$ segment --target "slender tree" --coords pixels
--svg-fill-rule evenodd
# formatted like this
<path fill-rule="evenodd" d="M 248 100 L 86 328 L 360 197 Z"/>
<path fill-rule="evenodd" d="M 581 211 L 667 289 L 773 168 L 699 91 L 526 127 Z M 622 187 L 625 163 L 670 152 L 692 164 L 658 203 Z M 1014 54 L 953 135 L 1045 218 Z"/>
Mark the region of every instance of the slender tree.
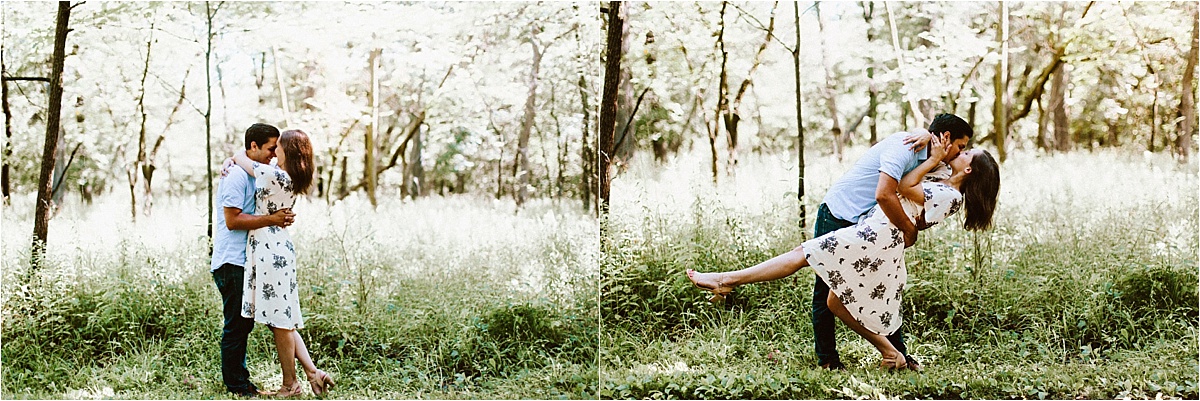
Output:
<path fill-rule="evenodd" d="M 277 54 L 279 54 L 275 46 L 271 46 L 271 51 L 277 86 L 280 97 L 281 106 L 283 114 L 283 119 L 286 127 L 290 126 L 290 104 L 284 84 L 284 77 L 281 64 Z"/>
<path fill-rule="evenodd" d="M 1192 136 L 1196 128 L 1195 89 L 1195 74 L 1200 48 L 1200 14 L 1195 9 L 1195 3 L 1191 12 L 1193 18 L 1191 43 L 1181 84 L 1182 89 L 1179 110 L 1179 120 L 1177 132 L 1176 146 L 1180 163 L 1187 163 L 1189 158 L 1192 146 Z"/>
<path fill-rule="evenodd" d="M 72 7 L 69 1 L 60 1 L 58 5 L 52 66 L 50 77 L 50 87 L 46 133 L 39 179 L 38 192 L 35 213 L 31 266 L 35 271 L 39 266 L 47 239 L 51 207 L 51 177 L 55 162 L 54 156 L 59 142 L 60 130 L 61 101 L 63 92 L 62 73 L 64 68 L 66 39 L 68 31 L 70 12 Z"/>
<path fill-rule="evenodd" d="M 619 1 L 610 1 L 607 8 L 608 20 L 608 29 L 606 43 L 605 73 L 600 116 L 599 137 L 600 150 L 599 154 L 600 184 L 600 214 L 607 214 L 610 200 L 611 166 L 613 151 L 617 101 L 617 89 L 620 71 L 620 60 L 623 54 L 621 39 L 624 28 L 624 3 Z"/>
<path fill-rule="evenodd" d="M 149 76 L 152 52 L 154 40 L 156 10 L 152 9 L 144 60 L 143 69 L 139 83 L 139 93 L 136 106 L 139 116 L 138 146 L 136 158 L 131 165 L 126 168 L 126 174 L 130 193 L 131 221 L 137 222 L 137 203 L 138 195 L 136 190 L 140 176 L 139 171 L 146 162 L 147 158 L 147 126 L 148 114 L 145 109 L 146 81 Z"/>
<path fill-rule="evenodd" d="M 869 119 L 869 141 L 872 146 L 878 142 L 877 128 L 877 114 L 879 91 L 878 84 L 875 80 L 875 75 L 876 56 L 867 54 L 868 64 L 865 70 L 869 88 L 869 98 L 867 116 Z M 874 42 L 878 34 L 878 30 L 872 23 L 874 16 L 874 10 L 875 2 L 860 2 L 863 9 L 863 15 L 864 21 L 867 25 L 867 30 L 866 34 L 868 43 Z"/>
<path fill-rule="evenodd" d="M 518 138 L 518 148 L 517 152 L 518 164 L 516 200 L 517 207 L 522 206 L 529 194 L 529 181 L 531 173 L 528 157 L 528 145 L 536 114 L 536 96 L 538 84 L 538 73 L 543 54 L 538 42 L 537 35 L 541 32 L 534 23 L 528 42 L 532 48 L 532 59 L 528 85 L 528 93 L 524 107 L 524 113 Z"/>
<path fill-rule="evenodd" d="M 726 164 L 727 175 L 734 176 L 738 160 L 737 151 L 739 143 L 739 133 L 738 129 L 741 118 L 740 108 L 745 95 L 753 83 L 753 75 L 762 63 L 762 57 L 771 42 L 775 25 L 775 13 L 779 2 L 774 2 L 771 9 L 768 25 L 764 30 L 765 36 L 752 60 L 751 65 L 732 100 L 726 102 L 725 113 L 723 117 L 727 134 L 728 154 Z"/>
<path fill-rule="evenodd" d="M 800 208 L 799 225 L 802 229 L 806 227 L 805 183 L 804 131 L 802 112 L 802 96 L 800 52 L 802 43 L 799 6 L 799 2 L 793 2 L 796 39 L 795 45 L 792 49 L 792 56 L 794 64 L 794 71 L 797 131 L 798 177 L 797 197 Z"/>
<path fill-rule="evenodd" d="M 897 69 L 902 80 L 906 78 L 904 71 L 906 70 L 904 61 L 899 43 L 899 33 L 897 24 L 889 2 L 884 2 L 886 15 L 888 19 L 894 56 L 897 62 Z M 910 99 L 906 102 L 901 97 L 901 116 L 900 121 L 904 130 L 907 130 L 907 116 L 910 112 L 913 117 L 916 126 L 921 127 L 925 126 L 925 120 L 924 116 L 919 109 L 915 100 Z M 903 107 L 907 104 L 908 107 Z"/>
<path fill-rule="evenodd" d="M 825 85 L 822 91 L 831 122 L 830 134 L 832 135 L 834 153 L 838 160 L 842 160 L 843 154 L 843 148 L 845 145 L 836 98 L 836 94 L 839 90 L 837 82 L 835 82 L 835 73 L 829 59 L 829 53 L 831 52 L 825 39 L 825 18 L 820 11 L 820 4 L 819 2 L 814 5 L 818 21 L 819 35 L 822 50 L 821 62 L 823 69 L 825 81 Z"/>
<path fill-rule="evenodd" d="M 712 179 L 715 185 L 718 181 L 719 172 L 718 165 L 717 139 L 719 132 L 723 113 L 728 107 L 728 92 L 727 73 L 728 53 L 725 49 L 725 21 L 724 19 L 728 2 L 722 1 L 719 16 L 719 27 L 716 45 L 719 52 L 721 60 L 718 78 L 718 99 L 713 121 L 713 125 L 708 132 L 712 163 L 711 165 Z"/>
<path fill-rule="evenodd" d="M 591 210 L 593 198 L 597 193 L 594 187 L 597 183 L 596 176 L 596 165 L 595 152 L 589 136 L 592 129 L 590 125 L 591 111 L 588 99 L 588 85 L 586 79 L 585 69 L 581 68 L 578 72 L 579 76 L 578 85 L 582 108 L 582 138 L 580 148 L 582 173 L 580 183 L 580 190 L 584 210 Z M 578 29 L 576 35 L 578 41 Z"/>
<path fill-rule="evenodd" d="M 3 60 L 3 49 L 0 49 L 0 82 L 0 100 L 5 120 L 5 141 L 3 153 L 3 165 L 0 171 L 0 192 L 6 205 L 8 203 L 11 191 L 10 180 L 10 166 L 9 161 L 11 157 L 12 137 L 12 116 L 8 99 L 9 95 L 7 71 L 7 67 Z"/>
<path fill-rule="evenodd" d="M 424 167 L 422 157 L 424 143 L 420 125 L 415 125 L 411 141 L 412 147 L 406 162 L 407 170 L 405 186 L 410 188 L 409 191 L 410 199 L 415 199 L 424 193 L 425 182 Z"/>
<path fill-rule="evenodd" d="M 379 91 L 380 87 L 378 74 L 381 49 L 377 48 L 370 52 L 369 62 L 370 88 L 368 94 L 370 122 L 365 132 L 364 145 L 365 149 L 364 156 L 364 181 L 368 198 L 373 208 L 377 206 L 376 194 L 377 178 L 375 151 L 376 146 L 375 135 L 379 127 Z"/>
<path fill-rule="evenodd" d="M 213 185 L 214 179 L 213 175 L 212 142 L 212 126 L 211 122 L 212 110 L 212 81 L 211 77 L 213 53 L 214 21 L 217 12 L 224 3 L 218 2 L 214 8 L 209 2 L 205 2 L 206 30 L 205 66 L 206 88 L 206 108 L 204 113 L 206 142 L 207 190 L 208 208 L 207 231 L 209 250 L 210 256 L 212 251 L 213 207 L 214 198 L 213 193 Z"/>
<path fill-rule="evenodd" d="M 994 93 L 993 110 L 993 143 L 997 150 L 997 155 L 1001 162 L 1005 160 L 1007 154 L 1005 144 L 1005 140 L 1008 134 L 1008 123 L 1009 123 L 1007 102 L 1008 60 L 1008 4 L 1000 0 L 999 5 L 1000 9 L 997 34 L 997 40 L 1000 51 L 1000 59 L 996 66 L 993 84 Z"/>
<path fill-rule="evenodd" d="M 1053 74 L 1053 78 L 1051 82 L 1050 107 L 1050 113 L 1052 117 L 1054 128 L 1053 134 L 1054 140 L 1054 147 L 1057 151 L 1064 152 L 1069 151 L 1071 147 L 1071 141 L 1069 127 L 1069 121 L 1066 108 L 1065 95 L 1067 83 L 1065 64 L 1059 66 Z"/>

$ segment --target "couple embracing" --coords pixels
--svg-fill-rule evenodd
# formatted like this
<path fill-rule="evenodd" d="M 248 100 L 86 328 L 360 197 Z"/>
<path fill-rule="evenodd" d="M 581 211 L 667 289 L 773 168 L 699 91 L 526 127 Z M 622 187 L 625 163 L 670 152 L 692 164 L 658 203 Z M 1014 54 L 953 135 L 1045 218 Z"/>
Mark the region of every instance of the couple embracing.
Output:
<path fill-rule="evenodd" d="M 329 374 L 316 368 L 297 329 L 304 328 L 299 302 L 295 246 L 287 229 L 294 221 L 295 215 L 291 210 L 298 196 L 307 193 L 312 183 L 314 170 L 312 145 L 306 133 L 299 130 L 280 131 L 271 125 L 258 123 L 245 130 L 245 149 L 225 161 L 215 203 L 222 210 L 215 214 L 211 271 L 222 298 L 224 325 L 220 344 L 223 382 L 231 393 L 246 396 L 272 395 L 286 397 L 302 394 L 304 388 L 297 378 L 295 362 L 299 359 L 314 395 L 323 395 L 334 382 Z M 283 375 L 282 387 L 276 392 L 261 391 L 252 383 L 245 363 L 247 339 L 256 322 L 268 326 L 272 332 Z"/>
<path fill-rule="evenodd" d="M 969 124 L 953 114 L 939 114 L 932 122 L 927 132 L 894 134 L 873 146 L 857 163 L 830 188 L 818 210 L 813 238 L 790 251 L 754 266 L 732 272 L 702 273 L 688 269 L 687 275 L 694 285 L 712 292 L 714 299 L 724 298 L 738 285 L 781 279 L 809 266 L 817 276 L 814 285 L 812 318 L 819 366 L 830 369 L 844 369 L 835 345 L 835 317 L 872 344 L 881 354 L 883 368 L 920 370 L 920 365 L 908 355 L 903 341 L 901 303 L 907 276 L 903 250 L 915 243 L 918 231 L 943 221 L 961 209 L 965 210 L 964 229 L 983 230 L 990 227 L 1000 185 L 999 166 L 990 153 L 982 150 L 965 150 L 974 132 Z"/>

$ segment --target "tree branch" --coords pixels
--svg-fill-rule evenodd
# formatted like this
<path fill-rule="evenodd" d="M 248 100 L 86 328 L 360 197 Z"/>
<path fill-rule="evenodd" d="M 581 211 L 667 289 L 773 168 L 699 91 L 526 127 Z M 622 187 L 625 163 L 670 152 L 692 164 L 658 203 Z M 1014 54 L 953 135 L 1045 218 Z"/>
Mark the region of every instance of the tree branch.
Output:
<path fill-rule="evenodd" d="M 1010 124 L 1026 116 L 1031 112 L 1033 100 L 1040 97 L 1044 91 L 1045 84 L 1053 72 L 1063 64 L 1063 59 L 1067 46 L 1076 38 L 1071 38 L 1064 41 L 1060 46 L 1055 49 L 1052 61 L 1038 76 L 1032 89 L 1023 101 L 1023 106 L 1015 113 L 1009 115 L 1008 122 Z M 1089 2 L 1079 19 L 1084 19 L 1095 1 Z"/>
<path fill-rule="evenodd" d="M 35 81 L 49 83 L 51 79 L 43 77 L 3 77 L 2 80 L 5 81 Z"/>
<path fill-rule="evenodd" d="M 775 13 L 779 2 L 775 2 L 772 7 L 768 26 L 766 29 L 766 37 L 756 53 L 751 68 L 747 73 L 745 79 L 740 86 L 734 100 L 734 109 L 736 110 L 740 104 L 744 94 L 752 83 L 752 76 L 761 63 L 761 57 L 770 43 L 770 39 L 775 37 L 773 33 L 775 26 Z"/>
<path fill-rule="evenodd" d="M 59 178 L 54 184 L 51 191 L 52 194 L 57 194 L 59 190 L 61 183 L 63 182 L 76 155 L 82 145 L 82 141 L 81 143 L 77 144 L 70 154 L 68 160 L 63 169 L 62 174 L 57 178 Z"/>
<path fill-rule="evenodd" d="M 777 6 L 779 2 L 775 2 L 772 9 L 771 18 L 771 27 L 764 26 L 761 21 L 751 14 L 741 8 L 735 4 L 732 6 L 739 12 L 740 16 L 743 16 L 749 19 L 755 26 L 757 28 L 761 30 L 767 31 L 768 35 L 767 41 L 773 39 L 777 42 L 790 53 L 794 51 L 792 47 L 783 42 L 783 41 L 773 34 L 773 28 L 774 10 Z"/>
<path fill-rule="evenodd" d="M 627 134 L 634 118 L 646 93 L 647 93 L 650 88 L 648 87 L 642 91 L 637 100 L 634 108 L 630 114 L 627 122 L 622 131 L 620 138 L 618 139 L 613 147 L 614 155 L 620 147 L 626 137 Z"/>

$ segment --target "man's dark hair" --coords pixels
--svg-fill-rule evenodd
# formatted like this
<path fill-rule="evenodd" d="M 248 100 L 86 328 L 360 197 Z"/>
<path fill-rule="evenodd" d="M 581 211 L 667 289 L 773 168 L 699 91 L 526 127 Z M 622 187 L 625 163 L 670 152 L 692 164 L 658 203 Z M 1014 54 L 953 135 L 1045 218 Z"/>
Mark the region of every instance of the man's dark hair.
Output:
<path fill-rule="evenodd" d="M 969 140 L 973 135 L 973 129 L 968 123 L 961 118 L 953 114 L 947 113 L 943 113 L 937 115 L 933 120 L 928 129 L 930 133 L 937 134 L 950 131 L 950 140 L 953 141 L 966 136 Z"/>
<path fill-rule="evenodd" d="M 255 123 L 245 131 L 245 149 L 248 150 L 251 148 L 251 143 L 255 143 L 262 147 L 268 142 L 270 138 L 278 138 L 280 135 L 280 131 L 275 127 L 271 125 L 262 123 Z"/>

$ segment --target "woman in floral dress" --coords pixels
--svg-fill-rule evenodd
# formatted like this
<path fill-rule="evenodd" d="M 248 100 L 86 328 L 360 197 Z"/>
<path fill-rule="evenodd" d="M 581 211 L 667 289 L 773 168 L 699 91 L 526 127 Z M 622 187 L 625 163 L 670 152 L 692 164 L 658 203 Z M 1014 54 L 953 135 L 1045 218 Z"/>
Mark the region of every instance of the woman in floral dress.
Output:
<path fill-rule="evenodd" d="M 287 228 L 270 226 L 249 231 L 242 315 L 268 326 L 272 331 L 283 372 L 283 385 L 276 395 L 283 397 L 298 395 L 303 391 L 297 378 L 295 361 L 300 360 L 314 394 L 323 394 L 333 382 L 329 374 L 316 368 L 302 339 L 296 331 L 304 327 L 299 303 L 295 248 Z M 314 170 L 311 144 L 306 134 L 299 130 L 288 130 L 281 134 L 275 155 L 277 160 L 276 166 L 254 162 L 241 151 L 230 160 L 255 177 L 255 213 L 259 215 L 271 214 L 279 210 L 292 208 L 298 195 L 306 193 L 311 185 Z"/>
<path fill-rule="evenodd" d="M 882 366 L 888 368 L 902 368 L 906 366 L 905 357 L 885 338 L 900 328 L 902 295 L 907 278 L 903 252 L 904 242 L 902 231 L 895 227 L 879 207 L 875 206 L 859 223 L 805 242 L 791 251 L 749 268 L 731 272 L 715 273 L 700 273 L 689 269 L 686 274 L 694 284 L 713 293 L 715 298 L 722 298 L 739 285 L 778 279 L 788 276 L 806 266 L 812 266 L 814 272 L 831 286 L 827 304 L 836 316 L 877 348 L 883 358 Z M 947 178 L 923 180 L 925 176 L 939 166 L 950 144 L 944 144 L 935 136 L 930 147 L 930 158 L 903 177 L 897 187 L 906 216 L 915 223 L 922 214 L 927 224 L 923 229 L 943 221 L 963 207 L 967 210 L 964 226 L 969 230 L 981 230 L 990 227 L 999 187 L 998 165 L 988 152 L 980 150 L 965 151 L 949 163 L 950 172 Z"/>

